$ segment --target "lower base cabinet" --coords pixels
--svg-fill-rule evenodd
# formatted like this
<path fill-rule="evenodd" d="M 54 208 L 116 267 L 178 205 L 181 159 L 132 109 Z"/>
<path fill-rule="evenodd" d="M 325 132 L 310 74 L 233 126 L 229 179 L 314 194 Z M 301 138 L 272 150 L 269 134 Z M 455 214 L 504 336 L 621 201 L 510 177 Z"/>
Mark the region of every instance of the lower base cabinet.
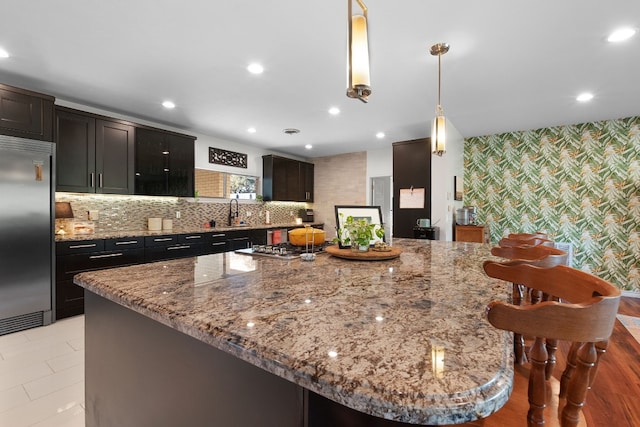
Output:
<path fill-rule="evenodd" d="M 84 313 L 84 289 L 73 283 L 73 276 L 81 272 L 143 263 L 218 253 L 251 247 L 252 244 L 267 244 L 267 231 L 262 229 L 218 231 L 217 232 L 161 235 L 115 239 L 100 239 L 56 242 L 56 250 L 55 319 L 60 319 Z"/>
<path fill-rule="evenodd" d="M 101 239 L 81 241 L 56 242 L 56 261 L 55 318 L 60 319 L 84 313 L 84 290 L 73 283 L 73 276 L 79 272 L 144 263 L 144 243 L 142 238 L 133 238 L 129 239 Z"/>
<path fill-rule="evenodd" d="M 481 225 L 455 225 L 455 241 L 466 242 L 489 243 L 488 227 Z"/>

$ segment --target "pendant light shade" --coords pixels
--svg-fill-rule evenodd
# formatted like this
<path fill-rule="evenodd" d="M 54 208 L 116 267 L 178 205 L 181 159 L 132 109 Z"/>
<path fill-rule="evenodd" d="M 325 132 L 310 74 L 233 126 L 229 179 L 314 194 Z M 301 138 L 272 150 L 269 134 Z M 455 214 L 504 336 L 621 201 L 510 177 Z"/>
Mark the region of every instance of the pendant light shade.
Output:
<path fill-rule="evenodd" d="M 440 157 L 446 150 L 446 119 L 440 102 L 441 82 L 441 56 L 449 51 L 449 45 L 445 43 L 439 43 L 431 46 L 430 53 L 435 56 L 438 55 L 438 79 L 437 102 L 435 113 L 435 117 L 432 124 L 431 133 L 432 152 Z"/>
<path fill-rule="evenodd" d="M 357 98 L 364 102 L 368 102 L 368 97 L 371 93 L 369 66 L 369 56 L 367 26 L 367 8 L 361 0 L 355 0 L 363 12 L 354 14 L 352 10 L 352 5 L 354 0 L 348 0 L 348 81 L 347 96 L 351 98 Z"/>

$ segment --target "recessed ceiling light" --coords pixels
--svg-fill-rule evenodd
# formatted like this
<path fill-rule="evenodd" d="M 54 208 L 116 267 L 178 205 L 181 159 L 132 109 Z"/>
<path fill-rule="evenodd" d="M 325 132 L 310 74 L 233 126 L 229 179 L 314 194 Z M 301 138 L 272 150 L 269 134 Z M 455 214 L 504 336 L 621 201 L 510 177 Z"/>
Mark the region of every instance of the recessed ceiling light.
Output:
<path fill-rule="evenodd" d="M 636 34 L 637 30 L 632 28 L 623 28 L 616 30 L 612 33 L 611 33 L 607 39 L 608 42 L 619 42 L 624 41 L 630 38 Z"/>
<path fill-rule="evenodd" d="M 378 132 L 377 134 L 376 132 L 376 137 L 379 139 L 381 139 L 385 137 L 385 133 L 383 132 Z"/>
<path fill-rule="evenodd" d="M 172 109 L 175 108 L 175 104 L 171 101 L 164 101 L 162 104 L 162 106 L 168 109 Z"/>
<path fill-rule="evenodd" d="M 9 57 L 9 53 L 5 50 L 2 48 L 0 48 L 0 58 L 7 58 Z"/>
<path fill-rule="evenodd" d="M 586 102 L 591 100 L 592 98 L 593 100 L 594 95 L 590 93 L 586 93 L 586 92 L 577 96 L 576 100 L 580 102 Z"/>
<path fill-rule="evenodd" d="M 329 113 L 332 115 L 338 115 L 340 113 L 340 109 L 336 107 L 332 107 L 329 109 Z"/>
<path fill-rule="evenodd" d="M 305 149 L 309 150 L 313 148 L 314 147 L 310 144 L 306 144 L 305 147 Z"/>
<path fill-rule="evenodd" d="M 253 74 L 259 74 L 263 73 L 264 69 L 260 64 L 256 63 L 251 63 L 247 68 L 248 71 Z"/>
<path fill-rule="evenodd" d="M 256 133 L 256 128 L 252 127 L 250 127 L 246 130 L 250 133 Z"/>

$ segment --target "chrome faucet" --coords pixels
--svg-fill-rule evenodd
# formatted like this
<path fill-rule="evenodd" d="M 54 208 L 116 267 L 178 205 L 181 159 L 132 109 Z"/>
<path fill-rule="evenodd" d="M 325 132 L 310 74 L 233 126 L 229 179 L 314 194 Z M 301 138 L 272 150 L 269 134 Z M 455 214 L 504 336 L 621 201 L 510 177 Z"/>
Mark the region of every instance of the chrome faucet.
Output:
<path fill-rule="evenodd" d="M 228 224 L 229 226 L 234 225 L 235 219 L 236 221 L 239 216 L 239 209 L 238 200 L 236 199 L 231 199 L 230 202 L 229 211 Z M 237 202 L 236 203 L 235 211 L 234 213 L 232 209 L 233 201 Z"/>

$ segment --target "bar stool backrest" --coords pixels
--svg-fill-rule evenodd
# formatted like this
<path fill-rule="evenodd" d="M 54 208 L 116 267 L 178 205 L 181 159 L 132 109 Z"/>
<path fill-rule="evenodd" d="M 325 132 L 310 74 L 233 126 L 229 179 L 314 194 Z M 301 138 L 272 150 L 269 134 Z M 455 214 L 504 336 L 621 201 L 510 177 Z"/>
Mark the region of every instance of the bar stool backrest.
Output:
<path fill-rule="evenodd" d="M 567 366 L 563 373 L 560 385 L 560 397 L 567 400 L 562 412 L 561 423 L 563 427 L 577 426 L 587 392 L 594 380 L 599 359 L 606 349 L 606 343 L 612 332 L 620 300 L 620 290 L 604 280 L 585 272 L 562 265 L 549 268 L 542 268 L 516 260 L 503 263 L 486 260 L 483 266 L 487 276 L 524 285 L 557 297 L 560 301 L 548 300 L 537 304 L 520 306 L 498 301 L 490 302 L 486 311 L 488 321 L 496 328 L 535 338 L 529 354 L 531 362 L 529 381 L 529 397 L 530 406 L 527 418 L 529 426 L 544 424 L 544 411 L 547 393 L 547 378 L 545 372 L 548 356 L 544 339 L 559 339 L 573 342 L 567 360 Z"/>

